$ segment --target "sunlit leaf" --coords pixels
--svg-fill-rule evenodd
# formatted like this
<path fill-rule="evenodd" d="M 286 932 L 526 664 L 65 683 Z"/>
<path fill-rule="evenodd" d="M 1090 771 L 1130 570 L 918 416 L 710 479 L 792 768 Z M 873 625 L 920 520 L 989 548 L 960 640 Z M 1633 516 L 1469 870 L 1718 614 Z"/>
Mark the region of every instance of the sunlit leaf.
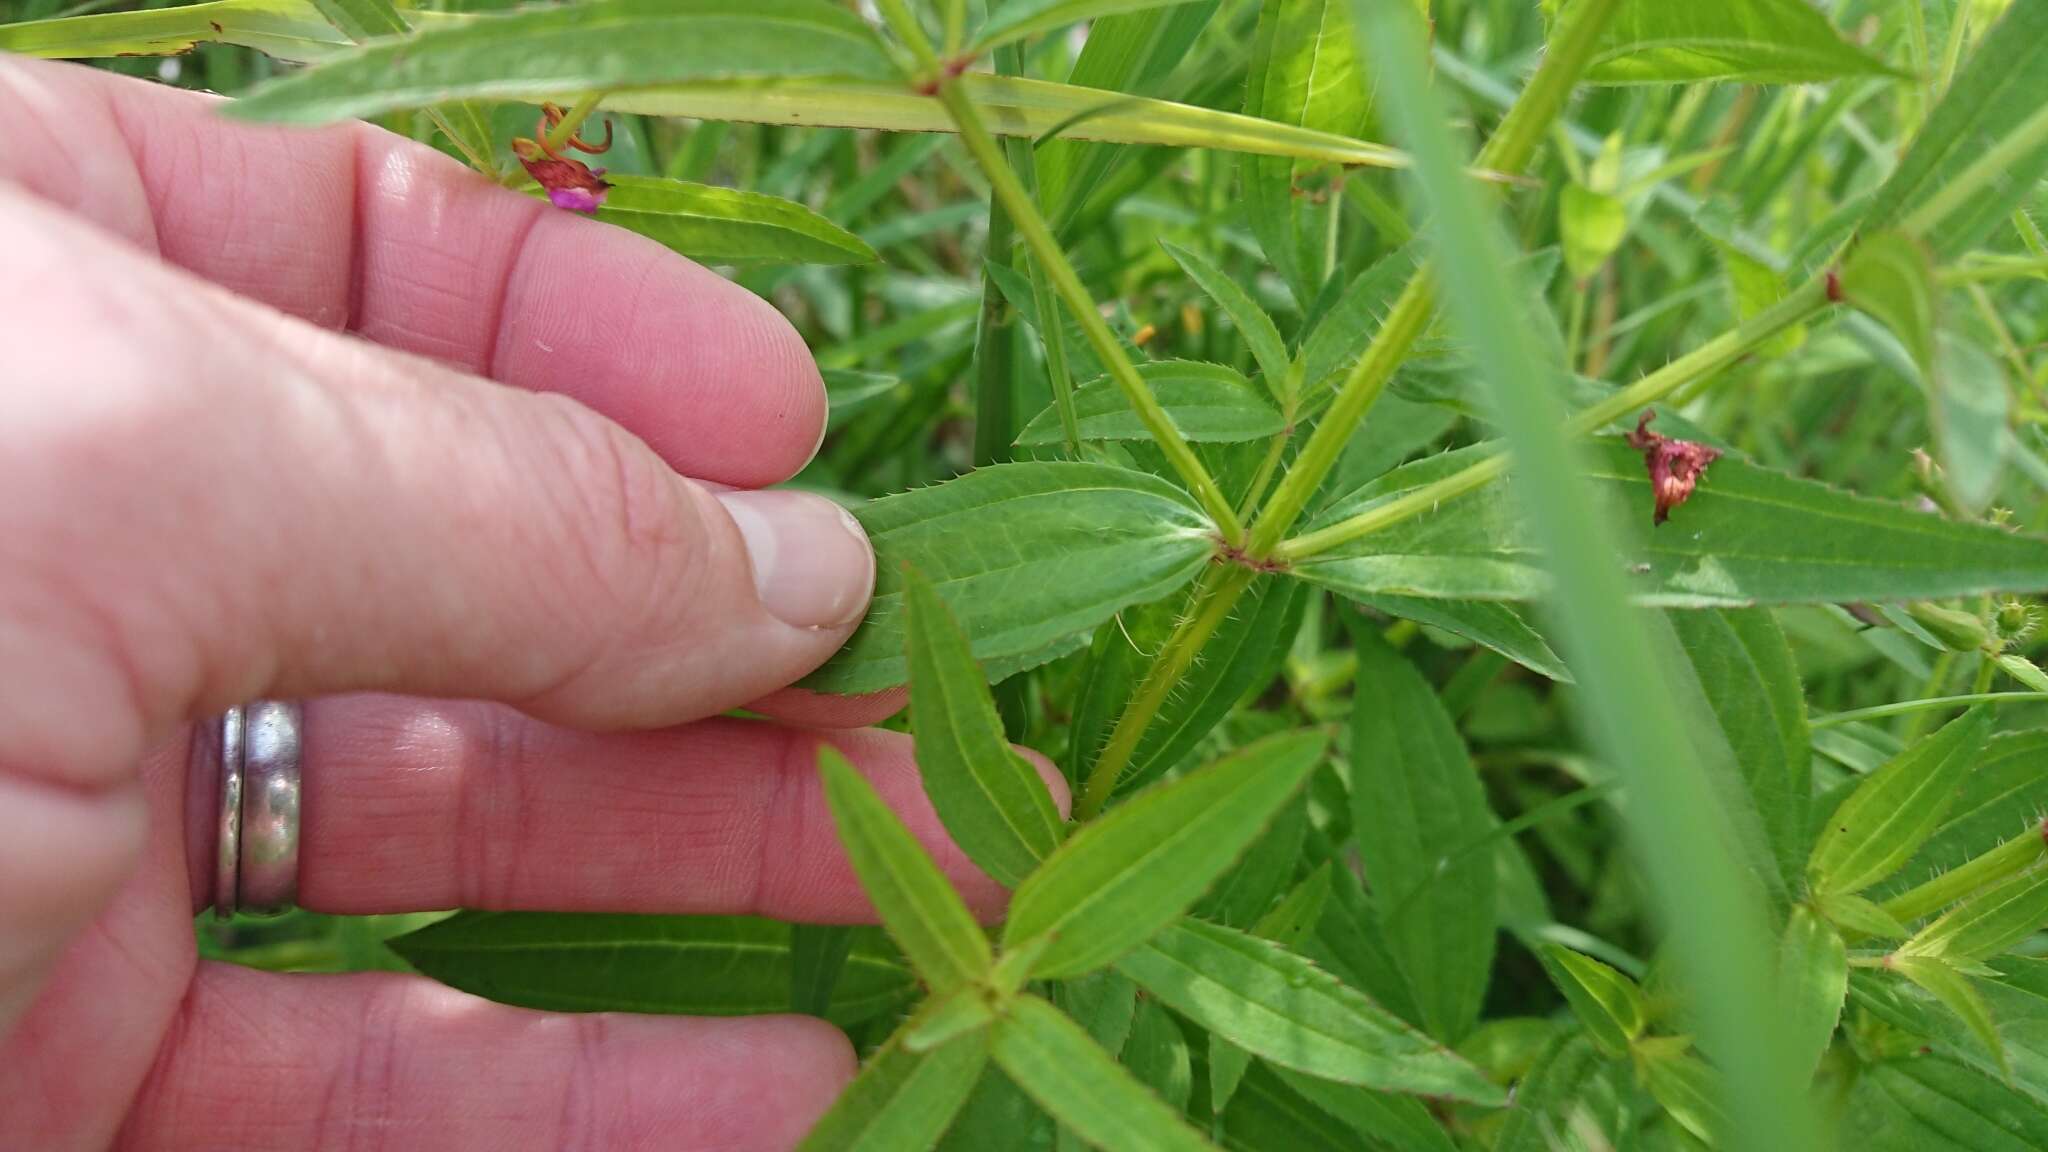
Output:
<path fill-rule="evenodd" d="M 1990 711 L 1980 705 L 1916 743 L 1862 781 L 1831 816 L 1808 861 L 1807 872 L 1814 890 L 1822 895 L 1859 892 L 1894 872 L 1932 835 L 1951 806 L 1960 783 L 1981 750 L 1990 724 Z"/>
<path fill-rule="evenodd" d="M 976 34 L 973 49 L 978 53 L 1001 44 L 1106 16 L 1187 2 L 1187 0 L 1007 0 L 995 8 L 992 16 Z"/>
<path fill-rule="evenodd" d="M 867 692 L 905 683 L 902 567 L 908 563 L 929 577 L 969 637 L 974 655 L 991 681 L 1034 666 L 1082 642 L 1085 633 L 1123 607 L 1165 596 L 1194 577 L 1214 549 L 1213 528 L 1190 498 L 1167 482 L 1145 473 L 1092 463 L 1036 462 L 982 468 L 950 482 L 877 500 L 855 511 L 876 552 L 876 587 L 872 605 L 862 629 L 804 685 L 825 692 Z"/>
<path fill-rule="evenodd" d="M 991 968 L 990 946 L 979 925 L 924 850 L 862 776 L 834 750 L 824 746 L 818 755 L 826 799 L 853 868 L 886 927 L 928 985 L 936 992 L 946 992 L 981 979 Z"/>
<path fill-rule="evenodd" d="M 1831 925 L 1803 905 L 1793 908 L 1779 949 L 1779 991 L 1792 1022 L 1791 1032 L 1799 1046 L 1799 1067 L 1809 1073 L 1818 1065 L 1829 1046 L 1841 1014 L 1847 990 L 1848 970 L 1844 941 Z"/>
<path fill-rule="evenodd" d="M 1843 39 L 1820 11 L 1804 0 L 1715 0 L 1711 3 L 1688 4 L 1657 0 L 1624 0 L 1608 26 L 1585 78 L 1594 83 L 1677 83 L 1721 78 L 1756 83 L 1807 83 L 1847 77 L 1895 75 L 1887 64 Z"/>
<path fill-rule="evenodd" d="M 924 1024 L 924 1012 L 905 1023 L 887 1043 L 866 1061 L 860 1072 L 799 1146 L 798 1152 L 893 1152 L 900 1149 L 929 1149 L 964 1104 L 989 1060 L 990 1034 L 987 1030 L 961 1032 L 944 1044 L 922 1051 L 911 1051 L 904 1040 Z"/>
<path fill-rule="evenodd" d="M 1045 935 L 1052 939 L 1034 970 L 1043 979 L 1077 975 L 1112 962 L 1176 920 L 1245 850 L 1319 762 L 1328 739 L 1322 732 L 1307 729 L 1256 742 L 1168 784 L 1148 790 L 1081 829 L 1015 892 L 1003 937 L 1006 948 Z"/>
<path fill-rule="evenodd" d="M 1647 1026 L 1648 1009 L 1641 989 L 1625 975 L 1596 959 L 1557 945 L 1543 945 L 1538 951 L 1538 957 L 1592 1039 L 1608 1056 L 1626 1056 L 1632 1042 Z"/>
<path fill-rule="evenodd" d="M 1042 1107 L 1103 1152 L 1213 1152 L 1214 1146 L 1186 1124 L 1182 1117 L 1099 1048 L 1080 1027 L 1042 999 L 1020 996 L 995 1031 L 993 1053 L 1002 1070 Z"/>

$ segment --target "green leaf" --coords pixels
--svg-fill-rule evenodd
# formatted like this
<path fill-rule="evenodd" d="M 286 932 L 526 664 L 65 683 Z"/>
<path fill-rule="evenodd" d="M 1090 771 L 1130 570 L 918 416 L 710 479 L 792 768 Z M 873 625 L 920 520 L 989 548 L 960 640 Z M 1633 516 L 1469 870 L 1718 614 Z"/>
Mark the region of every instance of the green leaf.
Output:
<path fill-rule="evenodd" d="M 1678 640 L 1732 754 L 1732 761 L 1757 812 L 1764 836 L 1785 880 L 1795 879 L 1804 863 L 1808 844 L 1808 804 L 1811 791 L 1811 742 L 1803 688 L 1791 648 L 1770 612 L 1759 609 L 1667 613 Z"/>
<path fill-rule="evenodd" d="M 1345 594 L 1350 600 L 1388 614 L 1435 627 L 1465 637 L 1551 679 L 1571 683 L 1571 673 L 1543 635 L 1531 626 L 1523 612 L 1508 604 L 1478 600 L 1457 600 L 1383 594 Z"/>
<path fill-rule="evenodd" d="M 1936 1055 L 1869 1064 L 1861 1071 L 1843 1114 L 1842 1147 L 1867 1152 L 2033 1152 L 2048 1145 L 2048 1110 L 2011 1088 L 1951 1060 Z"/>
<path fill-rule="evenodd" d="M 1322 1078 L 1384 1090 L 1452 1098 L 1491 1106 L 1503 1102 L 1501 1090 L 1463 1060 L 1309 962 L 1274 943 L 1235 930 L 1186 918 L 1123 958 L 1117 967 L 1154 997 L 1201 1026 L 1265 1060 Z"/>
<path fill-rule="evenodd" d="M 998 45 L 1102 17 L 1183 3 L 1188 0 L 1005 0 L 980 29 L 970 49 L 970 55 L 978 55 Z"/>
<path fill-rule="evenodd" d="M 993 1057 L 1006 1074 L 1044 1109 L 1103 1152 L 1213 1152 L 1214 1146 L 1188 1126 L 1181 1116 L 1100 1049 L 1079 1026 L 1043 1000 L 1028 995 L 1019 997 L 994 1032 Z"/>
<path fill-rule="evenodd" d="M 315 61 L 341 54 L 351 46 L 349 37 L 321 15 L 309 0 L 218 0 L 214 2 L 138 11 L 102 13 L 0 25 L 0 51 L 49 58 L 71 58 L 166 55 L 190 51 L 200 43 L 224 43 L 250 48 L 284 60 Z"/>
<path fill-rule="evenodd" d="M 855 871 L 884 924 L 934 993 L 943 993 L 977 981 L 989 973 L 993 962 L 987 939 L 960 898 L 914 838 L 858 772 L 834 748 L 820 747 L 819 762 L 828 806 Z"/>
<path fill-rule="evenodd" d="M 473 167 L 496 178 L 498 171 L 496 148 L 488 117 L 480 106 L 471 101 L 460 101 L 428 110 L 428 115 Z M 312 0 L 319 13 L 352 40 L 359 43 L 373 38 L 406 35 L 411 31 L 411 25 L 390 0 Z"/>
<path fill-rule="evenodd" d="M 1304 340 L 1299 352 L 1304 386 L 1312 391 L 1338 373 L 1348 371 L 1364 353 L 1380 322 L 1418 266 L 1419 246 L 1409 245 L 1384 256 L 1353 278 Z M 1367 429 L 1379 418 L 1376 409 L 1375 420 L 1366 422 Z"/>
<path fill-rule="evenodd" d="M 1604 33 L 1585 77 L 1589 82 L 1612 84 L 1675 83 L 1721 79 L 1758 83 L 1807 83 L 1847 77 L 1897 75 L 1887 64 L 1841 38 L 1822 13 L 1804 0 L 1715 0 L 1711 3 L 1682 4 L 1661 0 L 1623 0 Z"/>
<path fill-rule="evenodd" d="M 1799 1066 L 1809 1076 L 1827 1052 L 1840 1017 L 1849 982 L 1845 943 L 1832 926 L 1805 906 L 1794 906 L 1781 942 L 1779 957 L 1779 990 L 1791 1023 L 1789 1030 L 1798 1046 Z"/>
<path fill-rule="evenodd" d="M 1207 108 L 1046 81 L 969 72 L 958 78 L 993 133 L 1036 138 L 1056 129 L 1069 139 L 1176 147 L 1196 147 L 1303 159 L 1332 164 L 1389 167 L 1403 162 L 1398 151 L 1354 137 Z M 950 117 L 936 98 L 917 94 L 903 83 L 780 81 L 768 84 L 704 84 L 626 91 L 607 97 L 608 109 L 652 115 L 821 127 L 865 128 L 905 132 L 954 132 Z"/>
<path fill-rule="evenodd" d="M 2002 1041 L 1987 1007 L 1967 976 L 1949 960 L 1933 956 L 1896 954 L 1888 958 L 1887 967 L 1926 991 L 1959 1017 L 1973 1034 L 1993 1056 L 2002 1075 L 2011 1076 Z"/>
<path fill-rule="evenodd" d="M 986 676 L 995 681 L 1048 660 L 1125 606 L 1163 597 L 1193 579 L 1214 551 L 1214 528 L 1191 499 L 1168 482 L 1145 473 L 1092 463 L 1035 462 L 985 467 L 949 482 L 877 500 L 855 511 L 876 552 L 876 589 L 866 623 L 836 655 L 803 683 L 812 690 L 837 693 L 869 692 L 905 683 L 902 567 L 908 563 L 928 576 L 963 626 Z"/>
<path fill-rule="evenodd" d="M 966 638 L 928 579 L 914 568 L 905 572 L 910 699 L 916 757 L 928 796 L 953 840 L 986 874 L 1009 887 L 1017 884 L 1054 850 L 1064 834 L 1060 817 L 1036 768 L 1012 747 Z"/>
<path fill-rule="evenodd" d="M 1576 182 L 1563 186 L 1559 202 L 1559 229 L 1565 265 L 1574 282 L 1583 288 L 1622 244 L 1628 228 L 1627 206 L 1618 195 L 1593 190 Z"/>
<path fill-rule="evenodd" d="M 705 1016 L 759 1015 L 788 1011 L 798 958 L 791 924 L 747 917 L 705 917 L 465 911 L 389 941 L 390 947 L 419 971 L 450 986 L 502 1003 L 553 1011 L 617 1011 Z M 816 1004 L 820 1015 L 845 1026 L 900 1008 L 916 993 L 916 980 L 880 934 L 869 928 L 852 931 L 845 960 L 828 1008 Z"/>
<path fill-rule="evenodd" d="M 1313 939 L 1302 944 L 1300 950 L 1348 984 L 1413 1024 L 1423 1017 L 1391 953 L 1375 909 L 1355 874 L 1349 867 L 1337 867 L 1327 873 L 1329 885 L 1321 919 L 1315 925 Z"/>
<path fill-rule="evenodd" d="M 1703 1141 L 1714 1144 L 1729 1131 L 1730 1126 L 1719 1105 L 1726 1091 L 1714 1069 L 1697 1058 L 1682 1052 L 1651 1052 L 1637 1061 L 1645 1084 L 1652 1096 L 1678 1124 Z"/>
<path fill-rule="evenodd" d="M 1227 366 L 1189 361 L 1170 360 L 1141 364 L 1137 369 L 1182 434 L 1191 441 L 1236 442 L 1269 437 L 1285 429 L 1287 420 L 1240 374 Z M 1079 384 L 1073 396 L 1081 440 L 1149 440 L 1149 434 L 1119 387 L 1107 375 Z M 1056 409 L 1050 406 L 1033 417 L 1016 440 L 1019 445 L 1058 444 L 1063 438 Z"/>
<path fill-rule="evenodd" d="M 1863 780 L 1833 814 L 1812 852 L 1807 869 L 1812 889 L 1822 895 L 1859 892 L 1886 877 L 1907 861 L 1936 830 L 1952 804 L 1960 783 L 1981 751 L 1990 723 L 1990 711 L 1981 704 L 1913 745 Z"/>
<path fill-rule="evenodd" d="M 1490 851 L 1446 858 L 1445 852 L 1487 836 L 1496 823 L 1462 738 L 1429 682 L 1368 625 L 1351 628 L 1357 656 L 1357 689 L 1351 717 L 1351 791 L 1353 831 L 1389 943 L 1431 1034 L 1448 1044 L 1457 1042 L 1476 1023 L 1491 975 L 1496 933 L 1495 865 Z"/>
<path fill-rule="evenodd" d="M 314 7 L 329 21 L 351 39 L 358 42 L 378 37 L 404 35 L 410 31 L 410 26 L 388 0 L 312 0 Z"/>
<path fill-rule="evenodd" d="M 1627 976 L 1600 961 L 1555 944 L 1544 944 L 1536 950 L 1539 959 L 1597 1046 L 1610 1057 L 1626 1056 L 1634 1039 L 1642 1034 L 1648 1022 L 1648 1010 L 1641 989 Z"/>
<path fill-rule="evenodd" d="M 334 59 L 265 84 L 226 110 L 242 118 L 312 123 L 363 117 L 460 98 L 537 101 L 580 90 L 645 88 L 665 84 L 800 77 L 890 78 L 896 72 L 871 29 L 856 14 L 822 0 L 756 0 L 740 8 L 720 0 L 594 0 L 571 7 L 540 7 L 426 27 L 405 38 L 381 40 Z"/>
<path fill-rule="evenodd" d="M 1005 947 L 1050 934 L 1052 941 L 1033 972 L 1045 979 L 1078 975 L 1110 963 L 1176 920 L 1244 851 L 1320 762 L 1328 738 L 1320 731 L 1306 729 L 1260 740 L 1166 785 L 1145 792 L 1078 831 L 1015 892 L 1003 937 Z"/>
<path fill-rule="evenodd" d="M 1344 0 L 1264 0 L 1254 38 L 1244 108 L 1245 114 L 1302 128 L 1351 137 L 1364 129 L 1370 109 L 1370 91 L 1365 81 Z M 1286 279 L 1304 308 L 1324 278 L 1318 233 L 1304 230 L 1304 216 L 1313 216 L 1296 203 L 1296 161 L 1282 157 L 1253 157 L 1240 167 L 1246 215 L 1269 261 Z"/>
<path fill-rule="evenodd" d="M 819 1016 L 829 1016 L 830 1008 L 851 953 L 854 932 L 848 925 L 790 924 L 790 1005 L 797 1012 Z"/>
<path fill-rule="evenodd" d="M 1959 866 L 2016 834 L 2041 836 L 2041 815 L 2048 810 L 2048 729 L 1994 734 L 1962 784 L 1958 797 L 1933 834 L 1897 874 L 1877 889 L 1877 894 L 1887 898 Z"/>
<path fill-rule="evenodd" d="M 2048 6 L 2026 1 L 2009 5 L 2002 20 L 1987 30 L 1869 206 L 1863 229 L 1872 232 L 1898 227 L 1925 240 L 1937 260 L 1946 261 L 1971 248 L 2007 220 L 2048 168 Z"/>
<path fill-rule="evenodd" d="M 996 1067 L 989 1066 L 937 1146 L 939 1152 L 1049 1152 L 1053 1145 L 1054 1127 L 1050 1118 Z"/>
<path fill-rule="evenodd" d="M 1238 928 L 1247 928 L 1259 921 L 1282 891 L 1288 887 L 1299 864 L 1309 825 L 1307 796 L 1299 796 L 1284 807 L 1261 836 L 1256 839 L 1240 861 L 1223 876 L 1193 908 L 1192 915 Z"/>
<path fill-rule="evenodd" d="M 916 1053 L 926 1052 L 945 1046 L 964 1034 L 985 1030 L 996 1020 L 997 1010 L 983 988 L 968 986 L 943 996 L 935 996 L 919 1009 L 914 1026 L 905 1029 L 901 1037 L 903 1049 Z"/>
<path fill-rule="evenodd" d="M 1604 1061 L 1584 1035 L 1575 1031 L 1562 1034 L 1545 1047 L 1516 1089 L 1514 1101 L 1494 1145 L 1494 1152 L 1558 1152 L 1556 1134 L 1577 1131 L 1610 1132 L 1616 1126 L 1610 1122 L 1621 1109 L 1613 1102 L 1612 1071 L 1621 1066 Z"/>
<path fill-rule="evenodd" d="M 606 178 L 613 185 L 596 217 L 648 237 L 684 255 L 706 263 L 740 265 L 771 263 L 845 264 L 873 262 L 877 255 L 865 241 L 798 203 L 766 194 L 660 178 L 613 174 Z"/>
<path fill-rule="evenodd" d="M 913 1053 L 904 1041 L 923 1025 L 930 1007 L 908 1020 L 868 1062 L 798 1147 L 798 1152 L 889 1152 L 931 1148 L 967 1100 L 989 1059 L 991 1033 L 986 1029 L 962 1032 L 940 1046 Z"/>
<path fill-rule="evenodd" d="M 1814 904 L 1822 917 L 1843 929 L 1885 939 L 1905 939 L 1911 930 L 1880 905 L 1862 897 L 1846 893 L 1815 895 Z"/>
<path fill-rule="evenodd" d="M 1960 506 L 1977 512 L 1988 506 L 1997 493 L 2010 435 L 2008 428 L 2009 391 L 2000 364 L 1983 348 L 1954 332 L 1938 333 L 1931 376 L 1927 380 L 1934 429 L 1946 484 Z"/>
<path fill-rule="evenodd" d="M 1926 926 L 1898 949 L 1898 956 L 1925 956 L 1959 963 L 1987 959 L 2006 951 L 2048 924 L 2048 866 L 2038 866 L 2006 878 L 1974 894 Z"/>
<path fill-rule="evenodd" d="M 1238 283 L 1202 255 L 1166 240 L 1161 244 L 1196 284 L 1220 306 L 1229 317 L 1260 367 L 1267 389 L 1279 397 L 1289 385 L 1291 361 L 1279 332 L 1271 318 Z"/>
<path fill-rule="evenodd" d="M 2048 540 L 1922 513 L 1724 458 L 1713 464 L 1688 502 L 1623 553 L 1629 586 L 1638 603 L 1675 607 L 1734 607 L 1757 603 L 1881 601 L 1927 599 L 2048 586 Z M 1294 564 L 1293 573 L 1346 595 L 1385 593 L 1455 599 L 1535 599 L 1549 584 L 1539 565 L 1529 522 L 1509 482 L 1495 481 L 1411 519 Z M 1609 516 L 1648 525 L 1653 500 L 1641 456 L 1620 443 L 1604 442 L 1586 455 Z M 1483 454 L 1477 447 L 1438 455 L 1403 467 L 1343 498 L 1313 525 L 1321 528 L 1461 469 Z"/>
<path fill-rule="evenodd" d="M 1192 1093 L 1192 1062 L 1186 1040 L 1168 1012 L 1154 999 L 1139 1000 L 1131 1033 L 1123 1050 L 1121 1062 L 1142 1082 L 1150 1087 L 1174 1108 L 1184 1110 Z"/>
<path fill-rule="evenodd" d="M 1117 794 L 1131 794 L 1187 758 L 1242 699 L 1272 683 L 1299 628 L 1310 592 L 1301 582 L 1261 575 L 1240 599 L 1235 613 L 1217 629 L 1203 649 L 1202 659 L 1182 676 L 1173 693 L 1146 730 L 1118 784 Z"/>
<path fill-rule="evenodd" d="M 1892 230 L 1862 236 L 1842 265 L 1839 284 L 1843 300 L 1881 322 L 1902 344 L 1913 361 L 1927 371 L 1933 362 L 1939 295 L 1934 258 L 1925 243 L 1903 232 Z"/>
<path fill-rule="evenodd" d="M 1788 293 L 1784 277 L 1771 267 L 1730 245 L 1716 244 L 1733 292 L 1738 320 L 1745 323 L 1781 300 Z M 1807 337 L 1804 324 L 1789 328 L 1758 347 L 1755 354 L 1765 358 L 1775 358 L 1787 355 L 1801 347 Z"/>
<path fill-rule="evenodd" d="M 1359 1138 L 1396 1152 L 1456 1152 L 1456 1146 L 1421 1101 L 1311 1077 L 1277 1067 L 1273 1071 L 1282 1083 L 1320 1110 L 1345 1122 Z"/>

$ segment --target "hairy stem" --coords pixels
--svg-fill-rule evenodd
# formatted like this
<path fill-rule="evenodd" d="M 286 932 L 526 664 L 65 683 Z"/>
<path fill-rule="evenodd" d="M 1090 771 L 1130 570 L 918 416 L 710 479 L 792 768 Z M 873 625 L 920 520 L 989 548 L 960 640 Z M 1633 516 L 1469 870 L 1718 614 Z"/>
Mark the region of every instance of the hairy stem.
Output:
<path fill-rule="evenodd" d="M 1566 427 L 1575 436 L 1592 432 L 1693 382 L 1720 371 L 1781 332 L 1805 320 L 1829 305 L 1825 278 L 1816 278 L 1741 325 L 1573 416 Z M 1426 512 L 1445 501 L 1473 490 L 1505 473 L 1508 458 L 1498 452 L 1458 472 L 1327 527 L 1289 539 L 1269 552 L 1276 561 L 1293 562 L 1325 552 Z"/>
<path fill-rule="evenodd" d="M 1993 883 L 2031 868 L 2048 856 L 2048 828 L 2038 825 L 2028 831 L 1971 860 L 1895 897 L 1880 906 L 1901 923 L 1909 924 L 1948 906 Z"/>
<path fill-rule="evenodd" d="M 1266 557 L 1286 536 L 1334 466 L 1354 430 L 1435 315 L 1434 272 L 1426 264 L 1413 275 L 1381 325 L 1370 346 L 1347 377 L 1329 409 L 1255 522 L 1247 551 L 1254 557 Z M 1589 62 L 1602 30 L 1617 8 L 1620 0 L 1583 0 L 1568 7 L 1535 75 L 1475 160 L 1476 169 L 1514 176 L 1529 163 Z"/>
<path fill-rule="evenodd" d="M 1082 794 L 1074 809 L 1075 818 L 1084 822 L 1099 814 L 1113 793 L 1118 780 L 1130 762 L 1149 723 L 1154 718 L 1172 690 L 1257 575 L 1252 568 L 1234 564 L 1216 564 L 1207 569 L 1197 582 L 1186 613 L 1155 657 L 1145 677 L 1120 716 L 1104 748 L 1089 769 Z"/>

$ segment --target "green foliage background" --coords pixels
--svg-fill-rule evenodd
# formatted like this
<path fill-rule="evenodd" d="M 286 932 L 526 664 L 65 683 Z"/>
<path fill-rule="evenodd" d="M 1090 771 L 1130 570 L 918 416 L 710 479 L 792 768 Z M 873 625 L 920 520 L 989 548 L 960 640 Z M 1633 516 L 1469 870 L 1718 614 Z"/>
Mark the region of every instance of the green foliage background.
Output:
<path fill-rule="evenodd" d="M 298 122 L 367 115 L 519 183 L 508 149 L 542 99 L 579 100 L 618 129 L 606 219 L 721 267 L 778 304 L 812 341 L 832 396 L 832 434 L 797 482 L 855 507 L 882 558 L 875 612 L 812 686 L 836 692 L 910 685 L 909 727 L 935 808 L 973 861 L 1017 890 L 1007 923 L 984 929 L 855 772 L 822 766 L 836 821 L 885 931 L 741 919 L 507 914 L 241 922 L 202 931 L 209 953 L 286 969 L 404 966 L 512 1004 L 706 1013 L 813 1012 L 845 1027 L 866 1054 L 863 1072 L 808 1148 L 1679 1149 L 2024 1149 L 2048 1147 L 2048 863 L 2048 676 L 2035 665 L 2048 486 L 2048 242 L 2034 222 L 2048 165 L 2048 0 L 1210 0 L 880 4 L 887 31 L 826 0 L 604 0 L 468 17 L 506 4 L 393 7 L 384 0 L 227 0 L 201 6 L 0 2 L 0 46 L 243 95 L 230 114 Z M 1651 525 L 1654 476 L 1621 437 L 1648 410 L 1655 429 L 1723 452 L 1666 524 Z M 1077 797 L 1066 822 L 1010 740 L 1051 756 Z"/>

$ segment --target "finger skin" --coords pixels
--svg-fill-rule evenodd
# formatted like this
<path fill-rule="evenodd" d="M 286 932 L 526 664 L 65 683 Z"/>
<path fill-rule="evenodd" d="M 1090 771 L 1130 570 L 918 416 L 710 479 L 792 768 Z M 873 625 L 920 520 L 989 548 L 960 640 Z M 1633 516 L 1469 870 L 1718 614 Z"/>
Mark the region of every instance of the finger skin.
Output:
<path fill-rule="evenodd" d="M 823 383 L 805 345 L 787 321 L 757 297 L 652 241 L 499 187 L 431 148 L 360 123 L 309 129 L 237 123 L 213 114 L 219 100 L 68 64 L 0 56 L 0 99 L 22 114 L 10 118 L 11 147 L 0 151 L 0 176 L 205 279 L 319 326 L 350 329 L 374 341 L 523 388 L 563 393 L 630 428 L 675 468 L 697 478 L 754 488 L 789 478 L 813 455 L 826 424 Z"/>
<path fill-rule="evenodd" d="M 817 773 L 817 748 L 828 741 L 857 765 L 983 919 L 999 919 L 1007 894 L 952 845 L 928 800 L 906 734 L 880 731 L 811 732 L 759 721 L 718 719 L 660 732 L 592 734 L 551 727 L 499 706 L 358 696 L 313 702 L 308 715 L 300 902 L 319 911 L 363 913 L 465 908 L 762 915 L 803 922 L 873 922 L 875 916 L 841 849 Z M 1069 801 L 1063 779 L 1043 760 L 1036 760 L 1062 813 Z M 195 852 L 192 873 L 203 878 L 206 856 Z"/>
<path fill-rule="evenodd" d="M 797 679 L 826 658 L 852 629 L 867 594 L 843 602 L 834 624 L 798 628 L 768 612 L 754 586 L 756 562 L 723 500 L 677 475 L 632 435 L 570 400 L 516 391 L 312 328 L 165 269 L 0 184 L 0 240 L 43 287 L 16 308 L 22 325 L 59 338 L 0 348 L 0 366 L 13 380 L 58 382 L 0 394 L 0 489 L 19 496 L 0 503 L 0 599 L 16 626 L 0 633 L 0 667 L 21 671 L 25 690 L 0 697 L 0 765 L 108 783 L 185 719 L 252 697 L 369 689 L 502 699 L 556 720 L 601 727 L 672 724 L 732 708 Z M 866 588 L 873 562 L 844 514 L 816 497 L 824 521 L 789 551 L 801 562 L 842 553 L 841 569 Z M 76 716 L 81 702 L 106 702 L 104 715 Z M 67 338 L 103 327 L 119 339 Z"/>
<path fill-rule="evenodd" d="M 286 976 L 203 963 L 115 1147 L 136 1152 L 198 1152 L 224 1148 L 307 1149 L 431 1149 L 435 1152 L 555 1152 L 566 1149 L 786 1152 L 794 1146 L 854 1073 L 854 1056 L 845 1036 L 823 1021 L 794 1016 L 733 1019 L 650 1018 L 615 1014 L 558 1015 L 495 1005 L 411 975 Z"/>

